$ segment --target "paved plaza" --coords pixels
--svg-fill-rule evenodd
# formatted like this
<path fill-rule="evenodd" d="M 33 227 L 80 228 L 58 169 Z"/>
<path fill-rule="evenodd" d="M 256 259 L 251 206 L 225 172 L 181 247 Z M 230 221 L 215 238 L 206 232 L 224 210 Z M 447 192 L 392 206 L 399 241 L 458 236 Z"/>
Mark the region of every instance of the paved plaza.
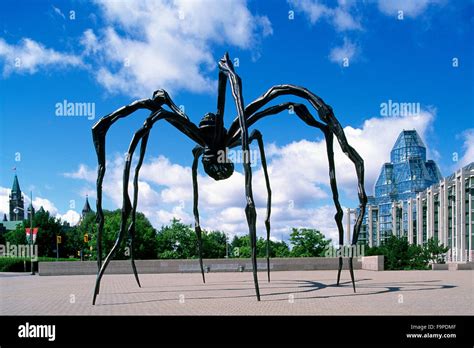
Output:
<path fill-rule="evenodd" d="M 201 275 L 197 273 L 155 274 L 144 274 L 140 276 L 142 288 L 137 287 L 133 275 L 105 275 L 102 281 L 101 293 L 98 297 L 96 306 L 91 305 L 95 275 L 75 276 L 34 276 L 18 273 L 0 273 L 0 315 L 235 315 L 447 315 L 474 315 L 474 271 L 388 271 L 380 272 L 356 270 L 357 294 L 353 293 L 348 271 L 343 271 L 342 286 L 335 287 L 336 271 L 307 271 L 273 272 L 271 284 L 266 281 L 266 273 L 259 272 L 262 301 L 257 303 L 251 273 L 206 273 L 206 284 L 202 283 Z"/>

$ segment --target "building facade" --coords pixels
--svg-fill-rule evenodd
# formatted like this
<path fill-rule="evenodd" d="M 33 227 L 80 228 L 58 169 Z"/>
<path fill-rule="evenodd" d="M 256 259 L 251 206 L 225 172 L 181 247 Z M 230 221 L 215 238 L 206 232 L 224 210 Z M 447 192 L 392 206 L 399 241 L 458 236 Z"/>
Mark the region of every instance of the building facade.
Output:
<path fill-rule="evenodd" d="M 426 148 L 415 130 L 404 130 L 399 136 L 391 152 L 391 162 L 383 165 L 374 189 L 374 196 L 369 196 L 367 208 L 360 234 L 359 242 L 373 246 L 377 246 L 390 236 L 407 237 L 409 243 L 423 245 L 430 238 L 434 238 L 450 248 L 446 260 L 453 262 L 473 261 L 473 236 L 472 232 L 473 210 L 472 194 L 474 190 L 474 162 L 468 165 L 447 177 L 443 179 L 436 163 L 431 160 L 426 161 Z"/>

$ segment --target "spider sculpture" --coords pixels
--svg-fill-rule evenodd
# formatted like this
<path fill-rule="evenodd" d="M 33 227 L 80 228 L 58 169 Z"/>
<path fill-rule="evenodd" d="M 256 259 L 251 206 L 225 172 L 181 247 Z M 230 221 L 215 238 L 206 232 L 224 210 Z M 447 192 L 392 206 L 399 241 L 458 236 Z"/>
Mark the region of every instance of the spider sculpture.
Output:
<path fill-rule="evenodd" d="M 131 262 L 136 281 L 140 285 L 133 255 L 133 241 L 135 230 L 135 220 L 138 196 L 138 179 L 151 129 L 158 120 L 165 120 L 198 144 L 192 151 L 194 158 L 192 168 L 193 192 L 193 210 L 198 244 L 199 260 L 203 282 L 205 282 L 202 254 L 202 243 L 198 207 L 198 191 L 197 176 L 198 160 L 202 155 L 202 162 L 205 172 L 215 180 L 223 180 L 229 178 L 234 170 L 234 165 L 228 160 L 222 161 L 217 154 L 240 145 L 243 153 L 243 166 L 245 177 L 245 188 L 246 202 L 245 213 L 249 229 L 254 282 L 257 300 L 260 300 L 260 295 L 257 274 L 256 241 L 256 212 L 252 189 L 252 173 L 249 156 L 249 144 L 256 139 L 258 145 L 267 189 L 267 212 L 265 222 L 267 237 L 267 275 L 270 282 L 269 244 L 271 203 L 271 193 L 262 136 L 256 129 L 249 136 L 249 128 L 263 117 L 277 114 L 285 110 L 290 110 L 300 119 L 309 126 L 319 128 L 325 136 L 328 156 L 330 185 L 336 210 L 335 219 L 339 234 L 339 245 L 343 244 L 342 210 L 338 198 L 333 149 L 333 138 L 336 137 L 343 151 L 355 165 L 358 181 L 359 212 L 353 231 L 352 245 L 356 245 L 366 205 L 367 199 L 364 187 L 364 161 L 348 143 L 342 127 L 334 115 L 331 107 L 320 98 L 305 88 L 292 85 L 276 85 L 245 107 L 242 92 L 241 79 L 236 73 L 227 52 L 218 64 L 219 68 L 217 112 L 205 114 L 197 127 L 188 117 L 171 99 L 165 90 L 157 90 L 151 99 L 138 100 L 113 112 L 99 120 L 92 128 L 94 144 L 98 159 L 97 196 L 97 239 L 98 271 L 93 298 L 93 305 L 99 292 L 101 279 L 107 266 L 116 253 L 128 229 Z M 102 264 L 101 242 L 104 223 L 104 216 L 102 206 L 102 185 L 106 167 L 105 144 L 107 130 L 118 120 L 128 116 L 139 109 L 147 109 L 152 111 L 141 128 L 135 132 L 128 149 L 123 174 L 123 200 L 120 229 L 115 243 Z M 322 122 L 317 121 L 303 104 L 287 102 L 261 109 L 272 100 L 283 95 L 293 95 L 307 100 L 316 110 Z M 224 109 L 227 83 L 228 79 L 238 115 L 227 130 L 224 126 Z M 132 157 L 140 142 L 139 158 L 135 168 L 133 183 L 133 201 L 129 198 L 128 190 Z M 352 284 L 355 291 L 352 257 L 349 257 L 349 266 Z M 337 281 L 338 286 L 343 262 L 342 255 L 339 259 Z"/>

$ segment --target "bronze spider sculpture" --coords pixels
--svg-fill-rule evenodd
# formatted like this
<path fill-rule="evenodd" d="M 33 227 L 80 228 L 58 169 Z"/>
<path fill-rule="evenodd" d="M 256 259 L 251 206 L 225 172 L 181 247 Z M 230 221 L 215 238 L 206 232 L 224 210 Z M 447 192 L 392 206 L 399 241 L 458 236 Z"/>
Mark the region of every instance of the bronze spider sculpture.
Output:
<path fill-rule="evenodd" d="M 243 166 L 245 177 L 245 191 L 247 204 L 245 210 L 249 230 L 254 284 L 257 298 L 260 302 L 260 294 L 257 275 L 256 240 L 256 212 L 252 189 L 252 172 L 250 164 L 249 144 L 256 139 L 259 148 L 267 191 L 267 212 L 265 222 L 267 237 L 267 273 L 270 280 L 269 244 L 271 203 L 271 192 L 262 136 L 257 129 L 249 135 L 248 129 L 263 117 L 277 114 L 285 110 L 291 110 L 306 124 L 320 129 L 325 136 L 329 166 L 330 185 L 336 210 L 335 219 L 339 234 L 339 245 L 343 244 L 342 210 L 339 201 L 336 181 L 333 148 L 333 139 L 335 135 L 343 151 L 355 165 L 358 181 L 359 211 L 353 232 L 352 246 L 357 243 L 359 233 L 367 202 L 367 198 L 364 188 L 364 166 L 363 159 L 348 143 L 342 127 L 334 115 L 331 107 L 320 98 L 305 88 L 292 85 L 278 85 L 272 87 L 260 97 L 244 107 L 241 79 L 236 73 L 227 52 L 218 64 L 219 68 L 217 114 L 209 113 L 205 115 L 197 127 L 188 117 L 171 99 L 165 90 L 157 90 L 151 99 L 138 100 L 100 119 L 92 128 L 93 140 L 98 160 L 97 195 L 97 239 L 98 271 L 93 298 L 93 305 L 99 292 L 101 279 L 107 266 L 118 250 L 128 228 L 131 262 L 136 281 L 140 285 L 133 254 L 133 242 L 135 231 L 135 221 L 138 196 L 138 179 L 151 128 L 159 120 L 165 120 L 198 144 L 192 151 L 194 158 L 192 168 L 193 192 L 193 210 L 198 244 L 199 260 L 203 282 L 205 282 L 202 254 L 202 234 L 199 221 L 197 173 L 198 161 L 201 156 L 205 172 L 216 181 L 229 178 L 234 170 L 234 165 L 229 160 L 223 161 L 217 155 L 228 149 L 241 146 L 243 154 Z M 106 135 L 111 125 L 120 119 L 128 116 L 139 109 L 149 109 L 151 113 L 141 128 L 135 132 L 128 149 L 123 176 L 123 200 L 120 229 L 115 243 L 102 264 L 101 242 L 104 223 L 104 216 L 102 206 L 102 184 L 106 169 L 105 146 Z M 317 111 L 322 122 L 317 121 L 303 104 L 287 102 L 261 109 L 269 102 L 281 95 L 293 95 L 307 100 Z M 224 126 L 224 109 L 227 83 L 228 79 L 238 115 L 227 130 Z M 128 190 L 132 157 L 140 141 L 139 158 L 135 168 L 133 202 L 130 201 Z M 349 266 L 354 292 L 355 288 L 352 259 L 350 256 Z M 341 255 L 339 262 L 337 281 L 338 286 L 343 262 Z M 130 225 L 126 225 L 130 217 Z"/>

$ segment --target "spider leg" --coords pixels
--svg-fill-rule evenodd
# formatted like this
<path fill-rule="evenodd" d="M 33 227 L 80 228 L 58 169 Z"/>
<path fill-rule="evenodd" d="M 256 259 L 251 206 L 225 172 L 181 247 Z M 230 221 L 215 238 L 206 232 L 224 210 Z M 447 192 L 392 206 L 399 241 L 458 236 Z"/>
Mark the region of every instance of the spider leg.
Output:
<path fill-rule="evenodd" d="M 97 255 L 98 269 L 101 269 L 102 259 L 102 235 L 104 224 L 104 216 L 102 206 L 102 185 L 106 170 L 106 165 L 105 142 L 107 133 L 110 127 L 118 120 L 127 116 L 140 109 L 147 109 L 154 112 L 162 108 L 161 106 L 166 105 L 176 114 L 189 122 L 188 116 L 177 107 L 165 90 L 160 89 L 154 92 L 152 99 L 143 99 L 135 101 L 128 105 L 120 108 L 112 113 L 101 118 L 92 128 L 93 141 L 97 156 L 98 166 L 98 172 L 96 184 L 97 195 L 96 208 L 96 222 L 98 227 L 97 232 Z M 195 129 L 190 129 L 175 122 L 174 126 L 200 144 L 204 144 Z"/>
<path fill-rule="evenodd" d="M 106 170 L 106 162 L 105 145 L 106 135 L 111 125 L 119 119 L 127 116 L 140 109 L 148 109 L 153 111 L 155 107 L 151 99 L 141 99 L 123 107 L 100 119 L 92 128 L 93 141 L 97 156 L 98 164 L 98 171 L 96 184 L 97 196 L 96 205 L 97 213 L 96 211 L 97 235 L 97 255 L 98 269 L 100 269 L 102 264 L 102 235 L 104 224 L 104 216 L 102 206 L 102 185 Z"/>
<path fill-rule="evenodd" d="M 197 236 L 198 242 L 199 259 L 201 271 L 202 275 L 203 283 L 205 283 L 205 277 L 202 256 L 202 233 L 199 220 L 198 201 L 198 190 L 197 173 L 198 161 L 199 157 L 203 154 L 204 149 L 200 146 L 196 146 L 193 150 L 193 154 L 194 158 L 192 168 L 193 192 L 193 210 L 195 222 L 195 231 Z"/>
<path fill-rule="evenodd" d="M 293 85 L 278 85 L 272 87 L 260 97 L 248 105 L 245 109 L 245 117 L 249 119 L 249 127 L 251 124 L 250 119 L 255 112 L 263 106 L 275 98 L 282 95 L 294 95 L 306 99 L 318 112 L 319 116 L 327 125 L 329 129 L 336 137 L 340 145 L 342 150 L 354 164 L 356 171 L 358 183 L 359 212 L 353 230 L 353 237 L 351 245 L 356 245 L 357 243 L 364 214 L 366 209 L 367 199 L 364 186 L 364 162 L 360 155 L 349 145 L 342 127 L 334 115 L 332 109 L 329 105 L 325 104 L 323 100 L 305 88 Z M 230 139 L 233 139 L 238 132 L 240 123 L 240 113 L 229 128 Z M 352 253 L 349 259 L 349 265 L 354 291 L 355 293 L 355 283 L 353 274 Z"/>
<path fill-rule="evenodd" d="M 150 119 L 147 119 L 144 126 L 135 133 L 130 144 L 126 157 L 123 178 L 123 203 L 122 208 L 120 229 L 115 243 L 103 263 L 97 275 L 95 291 L 94 290 L 93 305 L 94 305 L 99 291 L 101 279 L 107 266 L 118 250 L 122 241 L 124 236 L 128 218 L 129 218 L 132 207 L 128 191 L 129 180 L 132 157 L 138 143 L 142 137 L 149 133 L 149 128 L 153 124 L 146 122 Z"/>
<path fill-rule="evenodd" d="M 271 201 L 271 194 L 272 194 L 268 175 L 266 159 L 263 142 L 262 135 L 259 130 L 254 130 L 250 135 L 249 140 L 250 144 L 253 140 L 257 140 L 258 145 L 260 153 L 261 161 L 264 174 L 267 192 L 267 209 L 265 221 L 265 224 L 267 236 L 266 254 L 267 262 L 267 274 L 268 282 L 270 282 L 270 229 Z"/>
<path fill-rule="evenodd" d="M 136 215 L 136 211 L 138 200 L 138 182 L 139 172 L 142 165 L 145 153 L 149 136 L 149 130 L 143 136 L 140 142 L 141 143 L 139 159 L 135 169 L 134 180 L 133 182 L 134 190 L 133 202 L 131 216 L 131 223 L 129 227 L 130 249 L 131 263 L 135 278 L 139 287 L 141 286 L 136 268 L 134 257 L 134 241 L 135 233 Z M 148 123 L 153 116 L 153 113 L 148 120 Z"/>
<path fill-rule="evenodd" d="M 235 102 L 238 115 L 241 134 L 241 140 L 244 162 L 243 164 L 245 175 L 246 206 L 245 211 L 249 228 L 251 250 L 252 252 L 252 260 L 254 284 L 257 297 L 257 300 L 260 301 L 260 294 L 258 282 L 257 269 L 256 235 L 256 211 L 253 197 L 252 186 L 252 172 L 249 159 L 249 147 L 248 130 L 244 111 L 241 80 L 239 76 L 235 73 L 233 65 L 227 53 L 219 62 L 219 69 L 229 78 L 233 97 Z"/>
<path fill-rule="evenodd" d="M 339 200 L 335 171 L 333 147 L 333 133 L 331 133 L 329 127 L 326 125 L 317 121 L 310 113 L 306 106 L 302 104 L 290 102 L 280 104 L 270 107 L 253 114 L 247 120 L 249 126 L 253 124 L 260 119 L 264 117 L 277 114 L 287 109 L 289 110 L 293 110 L 300 119 L 308 125 L 322 130 L 326 140 L 326 144 L 329 167 L 330 186 L 333 194 L 333 199 L 336 209 L 335 219 L 339 234 L 339 245 L 343 245 L 343 228 L 342 224 L 343 212 Z M 339 258 L 337 284 L 339 284 L 340 275 L 342 268 L 342 255 Z M 237 142 L 234 135 L 233 143 Z"/>
<path fill-rule="evenodd" d="M 329 172 L 331 191 L 332 189 L 333 200 L 337 211 L 334 217 L 335 219 L 339 234 L 339 251 L 343 246 L 343 228 L 342 223 L 343 215 L 343 211 L 340 204 L 339 199 L 336 177 L 335 168 L 333 146 L 333 134 L 326 127 L 325 129 L 326 148 L 329 166 Z M 342 252 L 339 257 L 338 267 L 337 282 L 338 286 L 340 281 L 340 276 L 343 264 Z"/>
<path fill-rule="evenodd" d="M 144 124 L 134 135 L 130 144 L 127 152 L 123 177 L 123 199 L 121 219 L 120 229 L 117 238 L 113 247 L 107 256 L 98 272 L 96 282 L 93 299 L 94 306 L 100 287 L 100 282 L 107 266 L 116 253 L 124 237 L 127 221 L 133 208 L 136 207 L 138 188 L 138 175 L 146 148 L 149 133 L 154 123 L 161 119 L 165 119 L 170 123 L 187 135 L 191 135 L 193 140 L 200 139 L 198 128 L 187 119 L 169 111 L 160 108 L 147 118 Z M 139 141 L 145 137 L 145 142 L 142 142 L 139 162 L 136 168 L 134 182 L 134 186 L 136 183 L 134 198 L 134 205 L 132 206 L 128 192 L 130 173 L 132 158 Z M 130 230 L 129 231 L 134 231 L 134 227 Z"/>

